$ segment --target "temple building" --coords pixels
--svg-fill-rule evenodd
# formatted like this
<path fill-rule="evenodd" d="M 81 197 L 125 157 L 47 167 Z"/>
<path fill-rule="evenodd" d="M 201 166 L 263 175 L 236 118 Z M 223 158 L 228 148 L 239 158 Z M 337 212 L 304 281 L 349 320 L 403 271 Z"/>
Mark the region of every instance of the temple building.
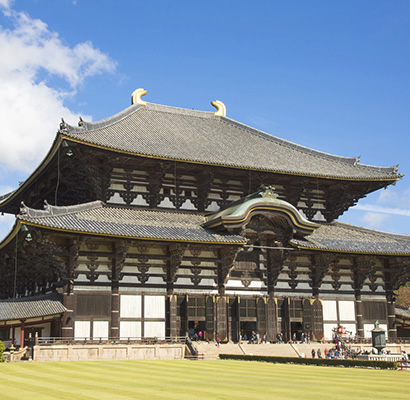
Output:
<path fill-rule="evenodd" d="M 379 167 L 361 164 L 359 159 L 336 156 L 294 144 L 228 118 L 224 104 L 219 101 L 212 102 L 216 112 L 190 110 L 149 103 L 141 99 L 147 92 L 140 88 L 132 94 L 132 105 L 120 113 L 99 122 L 79 121 L 78 127 L 62 122 L 49 152 L 34 172 L 13 192 L 0 197 L 0 212 L 16 214 L 16 224 L 0 245 L 0 329 L 0 339 L 14 339 L 18 345 L 27 337 L 28 328 L 39 335 L 72 338 L 160 338 L 202 334 L 206 340 L 238 341 L 240 337 L 256 332 L 274 342 L 281 332 L 285 339 L 307 333 L 315 340 L 330 339 L 340 324 L 354 337 L 369 338 L 376 319 L 392 341 L 397 337 L 394 291 L 410 277 L 410 236 L 386 233 L 338 222 L 337 218 L 368 194 L 393 184 L 401 178 L 396 167 Z M 19 313 L 13 304 L 22 304 L 25 311 Z"/>

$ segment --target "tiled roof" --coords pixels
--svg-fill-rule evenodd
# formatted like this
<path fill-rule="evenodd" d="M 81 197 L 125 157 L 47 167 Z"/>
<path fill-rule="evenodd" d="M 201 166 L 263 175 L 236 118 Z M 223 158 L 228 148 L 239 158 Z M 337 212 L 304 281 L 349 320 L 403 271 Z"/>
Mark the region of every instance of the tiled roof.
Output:
<path fill-rule="evenodd" d="M 402 317 L 400 318 L 410 319 L 410 308 L 403 307 L 395 305 L 395 311 L 396 317 Z"/>
<path fill-rule="evenodd" d="M 133 105 L 114 116 L 98 122 L 92 123 L 81 121 L 78 128 L 63 123 L 59 132 L 66 137 L 88 144 L 150 157 L 161 158 L 207 164 L 311 176 L 319 176 L 343 179 L 390 179 L 394 180 L 399 177 L 396 167 L 377 167 L 360 164 L 358 158 L 339 157 L 307 148 L 287 141 L 242 124 L 226 117 L 217 117 L 211 112 L 189 110 L 147 103 L 146 105 Z"/>
<path fill-rule="evenodd" d="M 79 205 L 63 207 L 52 206 L 47 204 L 45 210 L 35 210 L 23 206 L 21 213 L 18 217 L 20 221 L 54 229 L 85 233 L 133 238 L 160 240 L 197 242 L 204 243 L 231 243 L 240 244 L 245 242 L 241 236 L 220 234 L 204 228 L 200 225 L 204 222 L 204 216 L 192 213 L 159 211 L 113 206 L 109 206 L 100 201 L 96 201 Z"/>
<path fill-rule="evenodd" d="M 54 294 L 31 297 L 15 299 L 0 300 L 0 321 L 15 320 L 25 319 L 39 317 L 57 315 L 63 313 L 67 310 L 62 303 L 62 296 L 55 293 Z"/>
<path fill-rule="evenodd" d="M 338 222 L 333 222 L 328 224 L 324 224 L 310 235 L 301 240 L 292 239 L 290 243 L 298 247 L 318 250 L 367 254 L 405 255 L 410 255 L 410 235 L 401 235 L 383 232 Z"/>

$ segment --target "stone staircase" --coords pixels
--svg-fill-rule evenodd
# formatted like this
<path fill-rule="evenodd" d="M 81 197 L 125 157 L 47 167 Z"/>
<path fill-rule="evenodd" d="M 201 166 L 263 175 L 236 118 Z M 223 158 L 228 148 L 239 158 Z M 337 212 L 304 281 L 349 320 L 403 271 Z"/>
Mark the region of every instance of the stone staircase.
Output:
<path fill-rule="evenodd" d="M 239 344 L 231 342 L 223 343 L 218 347 L 215 342 L 209 342 L 203 341 L 201 342 L 193 342 L 193 344 L 198 351 L 199 355 L 199 359 L 214 360 L 219 358 L 219 354 L 237 354 L 274 356 L 291 357 L 305 357 L 310 358 L 312 349 L 315 349 L 315 353 L 320 348 L 323 358 L 325 349 L 330 349 L 335 346 L 331 343 L 324 344 L 316 342 L 312 342 L 308 344 L 291 344 L 287 343 L 277 344 L 264 343 L 260 344 L 251 344 L 245 343 Z M 392 353 L 399 353 L 406 348 L 394 345 L 387 346 L 386 350 L 391 350 Z M 353 345 L 353 347 L 360 347 L 364 350 L 371 350 L 371 345 Z"/>
<path fill-rule="evenodd" d="M 255 355 L 265 355 L 289 357 L 298 357 L 299 355 L 292 345 L 288 344 L 251 344 L 245 343 L 239 344 L 230 342 L 226 343 L 221 343 L 219 347 L 213 342 L 194 342 L 194 346 L 196 347 L 201 358 L 210 360 L 211 359 L 218 359 L 220 354 L 235 354 L 242 355 L 240 354 Z"/>

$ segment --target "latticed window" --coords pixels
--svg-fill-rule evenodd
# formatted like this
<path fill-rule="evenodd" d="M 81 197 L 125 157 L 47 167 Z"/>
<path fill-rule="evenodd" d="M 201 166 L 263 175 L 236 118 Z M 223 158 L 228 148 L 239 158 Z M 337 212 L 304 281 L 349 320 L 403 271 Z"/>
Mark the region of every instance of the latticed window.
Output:
<path fill-rule="evenodd" d="M 290 317 L 293 318 L 302 318 L 303 316 L 303 305 L 302 300 L 294 300 L 292 299 L 290 303 Z"/>
<path fill-rule="evenodd" d="M 243 318 L 256 318 L 257 313 L 256 308 L 256 299 L 247 299 L 241 298 L 240 301 L 240 317 Z"/>
<path fill-rule="evenodd" d="M 203 297 L 189 297 L 188 300 L 188 317 L 193 318 L 201 318 L 205 317 L 205 298 Z"/>

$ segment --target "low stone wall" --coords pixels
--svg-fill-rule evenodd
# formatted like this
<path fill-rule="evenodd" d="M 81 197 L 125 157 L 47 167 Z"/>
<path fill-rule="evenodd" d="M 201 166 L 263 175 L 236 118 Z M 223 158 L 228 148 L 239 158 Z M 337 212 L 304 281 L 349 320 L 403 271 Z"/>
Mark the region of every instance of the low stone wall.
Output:
<path fill-rule="evenodd" d="M 82 344 L 80 345 L 38 345 L 33 347 L 33 360 L 45 362 L 48 361 L 101 361 L 124 360 L 168 360 L 183 359 L 185 355 L 185 344 L 167 344 L 149 345 L 127 344 Z"/>

